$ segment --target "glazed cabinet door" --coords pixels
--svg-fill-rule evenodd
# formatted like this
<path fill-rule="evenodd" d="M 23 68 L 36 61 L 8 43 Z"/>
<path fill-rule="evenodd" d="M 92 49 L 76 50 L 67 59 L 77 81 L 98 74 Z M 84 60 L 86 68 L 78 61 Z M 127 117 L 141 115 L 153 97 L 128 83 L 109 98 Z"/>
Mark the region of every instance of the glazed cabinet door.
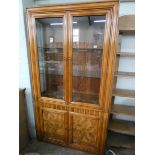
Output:
<path fill-rule="evenodd" d="M 65 100 L 65 87 L 64 83 L 65 75 L 65 63 L 64 59 L 66 56 L 66 52 L 64 38 L 64 18 L 62 17 L 51 17 L 47 18 L 40 18 L 36 19 L 36 29 L 37 39 L 38 57 L 39 61 L 40 77 L 40 83 L 41 97 L 46 97 L 50 98 L 55 99 Z"/>
<path fill-rule="evenodd" d="M 51 15 L 50 17 L 38 18 L 35 19 L 36 29 L 37 53 L 38 55 L 39 72 L 37 73 L 39 78 L 37 85 L 41 87 L 39 88 L 40 93 L 37 97 L 39 98 L 39 113 L 37 117 L 39 118 L 39 123 L 38 128 L 41 135 L 41 139 L 52 142 L 53 143 L 65 145 L 68 141 L 67 132 L 68 126 L 67 122 L 68 110 L 63 106 L 66 106 L 66 62 L 67 54 L 66 45 L 67 39 L 66 32 L 67 34 L 66 25 L 66 18 L 65 14 L 56 15 Z"/>
<path fill-rule="evenodd" d="M 102 72 L 103 66 L 104 43 L 105 31 L 106 15 L 102 13 L 92 13 L 87 12 L 85 13 L 72 13 L 70 16 L 70 45 L 69 56 L 71 60 L 70 65 L 70 100 L 71 103 L 77 103 L 88 104 L 98 106 L 102 104 L 99 99 L 100 99 L 101 78 L 103 78 Z M 82 15 L 85 14 L 87 15 Z"/>

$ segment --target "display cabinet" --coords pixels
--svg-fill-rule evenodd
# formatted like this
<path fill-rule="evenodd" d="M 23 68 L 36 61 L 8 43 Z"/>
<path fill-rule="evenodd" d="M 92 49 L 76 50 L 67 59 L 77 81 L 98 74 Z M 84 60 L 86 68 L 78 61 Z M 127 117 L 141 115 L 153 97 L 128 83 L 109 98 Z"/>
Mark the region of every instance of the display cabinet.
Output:
<path fill-rule="evenodd" d="M 34 100 L 35 113 L 37 137 L 41 140 L 81 150 L 98 154 L 103 154 L 106 136 L 109 113 L 110 109 L 109 108 L 112 91 L 113 76 L 116 56 L 116 50 L 118 31 L 118 0 L 112 0 L 110 1 L 106 1 L 91 3 L 87 3 L 67 5 L 57 5 L 40 7 L 28 8 L 27 11 L 27 21 L 29 45 L 30 66 Z"/>

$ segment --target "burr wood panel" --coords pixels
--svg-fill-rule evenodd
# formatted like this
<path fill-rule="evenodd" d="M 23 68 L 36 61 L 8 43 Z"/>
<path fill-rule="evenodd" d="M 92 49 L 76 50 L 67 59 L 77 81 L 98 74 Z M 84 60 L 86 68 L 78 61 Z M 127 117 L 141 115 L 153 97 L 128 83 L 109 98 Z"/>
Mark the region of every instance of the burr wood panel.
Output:
<path fill-rule="evenodd" d="M 100 128 L 100 121 L 99 117 L 92 117 L 88 115 L 86 115 L 75 113 L 70 113 L 69 118 L 69 122 L 70 128 L 69 126 L 70 132 L 70 146 L 74 148 L 79 148 L 86 151 L 95 153 L 98 152 L 99 148 L 99 135 L 98 135 Z"/>
<path fill-rule="evenodd" d="M 60 111 L 48 109 L 44 109 L 43 112 L 43 123 L 44 133 L 44 137 L 42 137 L 46 140 L 56 143 L 64 144 L 64 146 L 67 142 L 66 136 L 67 134 L 67 122 L 66 124 L 67 118 L 67 112 L 65 111 Z"/>

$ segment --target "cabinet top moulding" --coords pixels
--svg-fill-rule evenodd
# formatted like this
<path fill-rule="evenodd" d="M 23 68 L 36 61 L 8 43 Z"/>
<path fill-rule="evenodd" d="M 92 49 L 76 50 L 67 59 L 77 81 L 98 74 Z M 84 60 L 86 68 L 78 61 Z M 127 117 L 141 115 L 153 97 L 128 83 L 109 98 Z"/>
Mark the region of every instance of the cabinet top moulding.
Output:
<path fill-rule="evenodd" d="M 109 8 L 109 9 L 113 7 L 114 5 L 118 4 L 119 0 L 102 0 L 100 1 L 93 2 L 85 3 L 87 2 L 79 3 L 65 4 L 57 5 L 59 4 L 53 5 L 37 6 L 29 8 L 27 8 L 27 12 L 34 13 L 39 13 L 47 11 L 67 11 L 76 10 L 74 9 L 79 10 L 88 10 L 89 7 L 89 11 L 92 7 L 92 9 Z"/>

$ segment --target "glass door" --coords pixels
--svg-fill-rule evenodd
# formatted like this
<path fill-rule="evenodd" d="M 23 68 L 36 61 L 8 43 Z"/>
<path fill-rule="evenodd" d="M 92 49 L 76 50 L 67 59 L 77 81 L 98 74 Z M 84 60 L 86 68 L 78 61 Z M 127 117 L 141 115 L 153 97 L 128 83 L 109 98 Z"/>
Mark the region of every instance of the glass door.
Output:
<path fill-rule="evenodd" d="M 49 18 L 37 18 L 36 21 L 37 42 L 38 54 L 39 59 L 40 77 L 41 96 L 43 97 L 47 97 L 57 99 L 64 99 L 64 58 L 65 54 L 64 43 L 64 21 L 63 17 L 51 17 Z"/>
<path fill-rule="evenodd" d="M 71 87 L 72 93 L 72 102 L 76 102 L 93 104 L 95 105 L 99 104 L 100 84 L 102 74 L 101 69 L 102 71 L 102 64 L 104 47 L 103 47 L 105 32 L 104 34 L 106 20 L 106 16 L 104 15 L 94 15 L 88 14 L 90 15 L 80 16 L 72 16 L 72 33 L 71 31 L 72 36 L 71 41 L 72 41 L 71 45 L 72 47 L 71 51 L 72 63 L 72 89 Z"/>

